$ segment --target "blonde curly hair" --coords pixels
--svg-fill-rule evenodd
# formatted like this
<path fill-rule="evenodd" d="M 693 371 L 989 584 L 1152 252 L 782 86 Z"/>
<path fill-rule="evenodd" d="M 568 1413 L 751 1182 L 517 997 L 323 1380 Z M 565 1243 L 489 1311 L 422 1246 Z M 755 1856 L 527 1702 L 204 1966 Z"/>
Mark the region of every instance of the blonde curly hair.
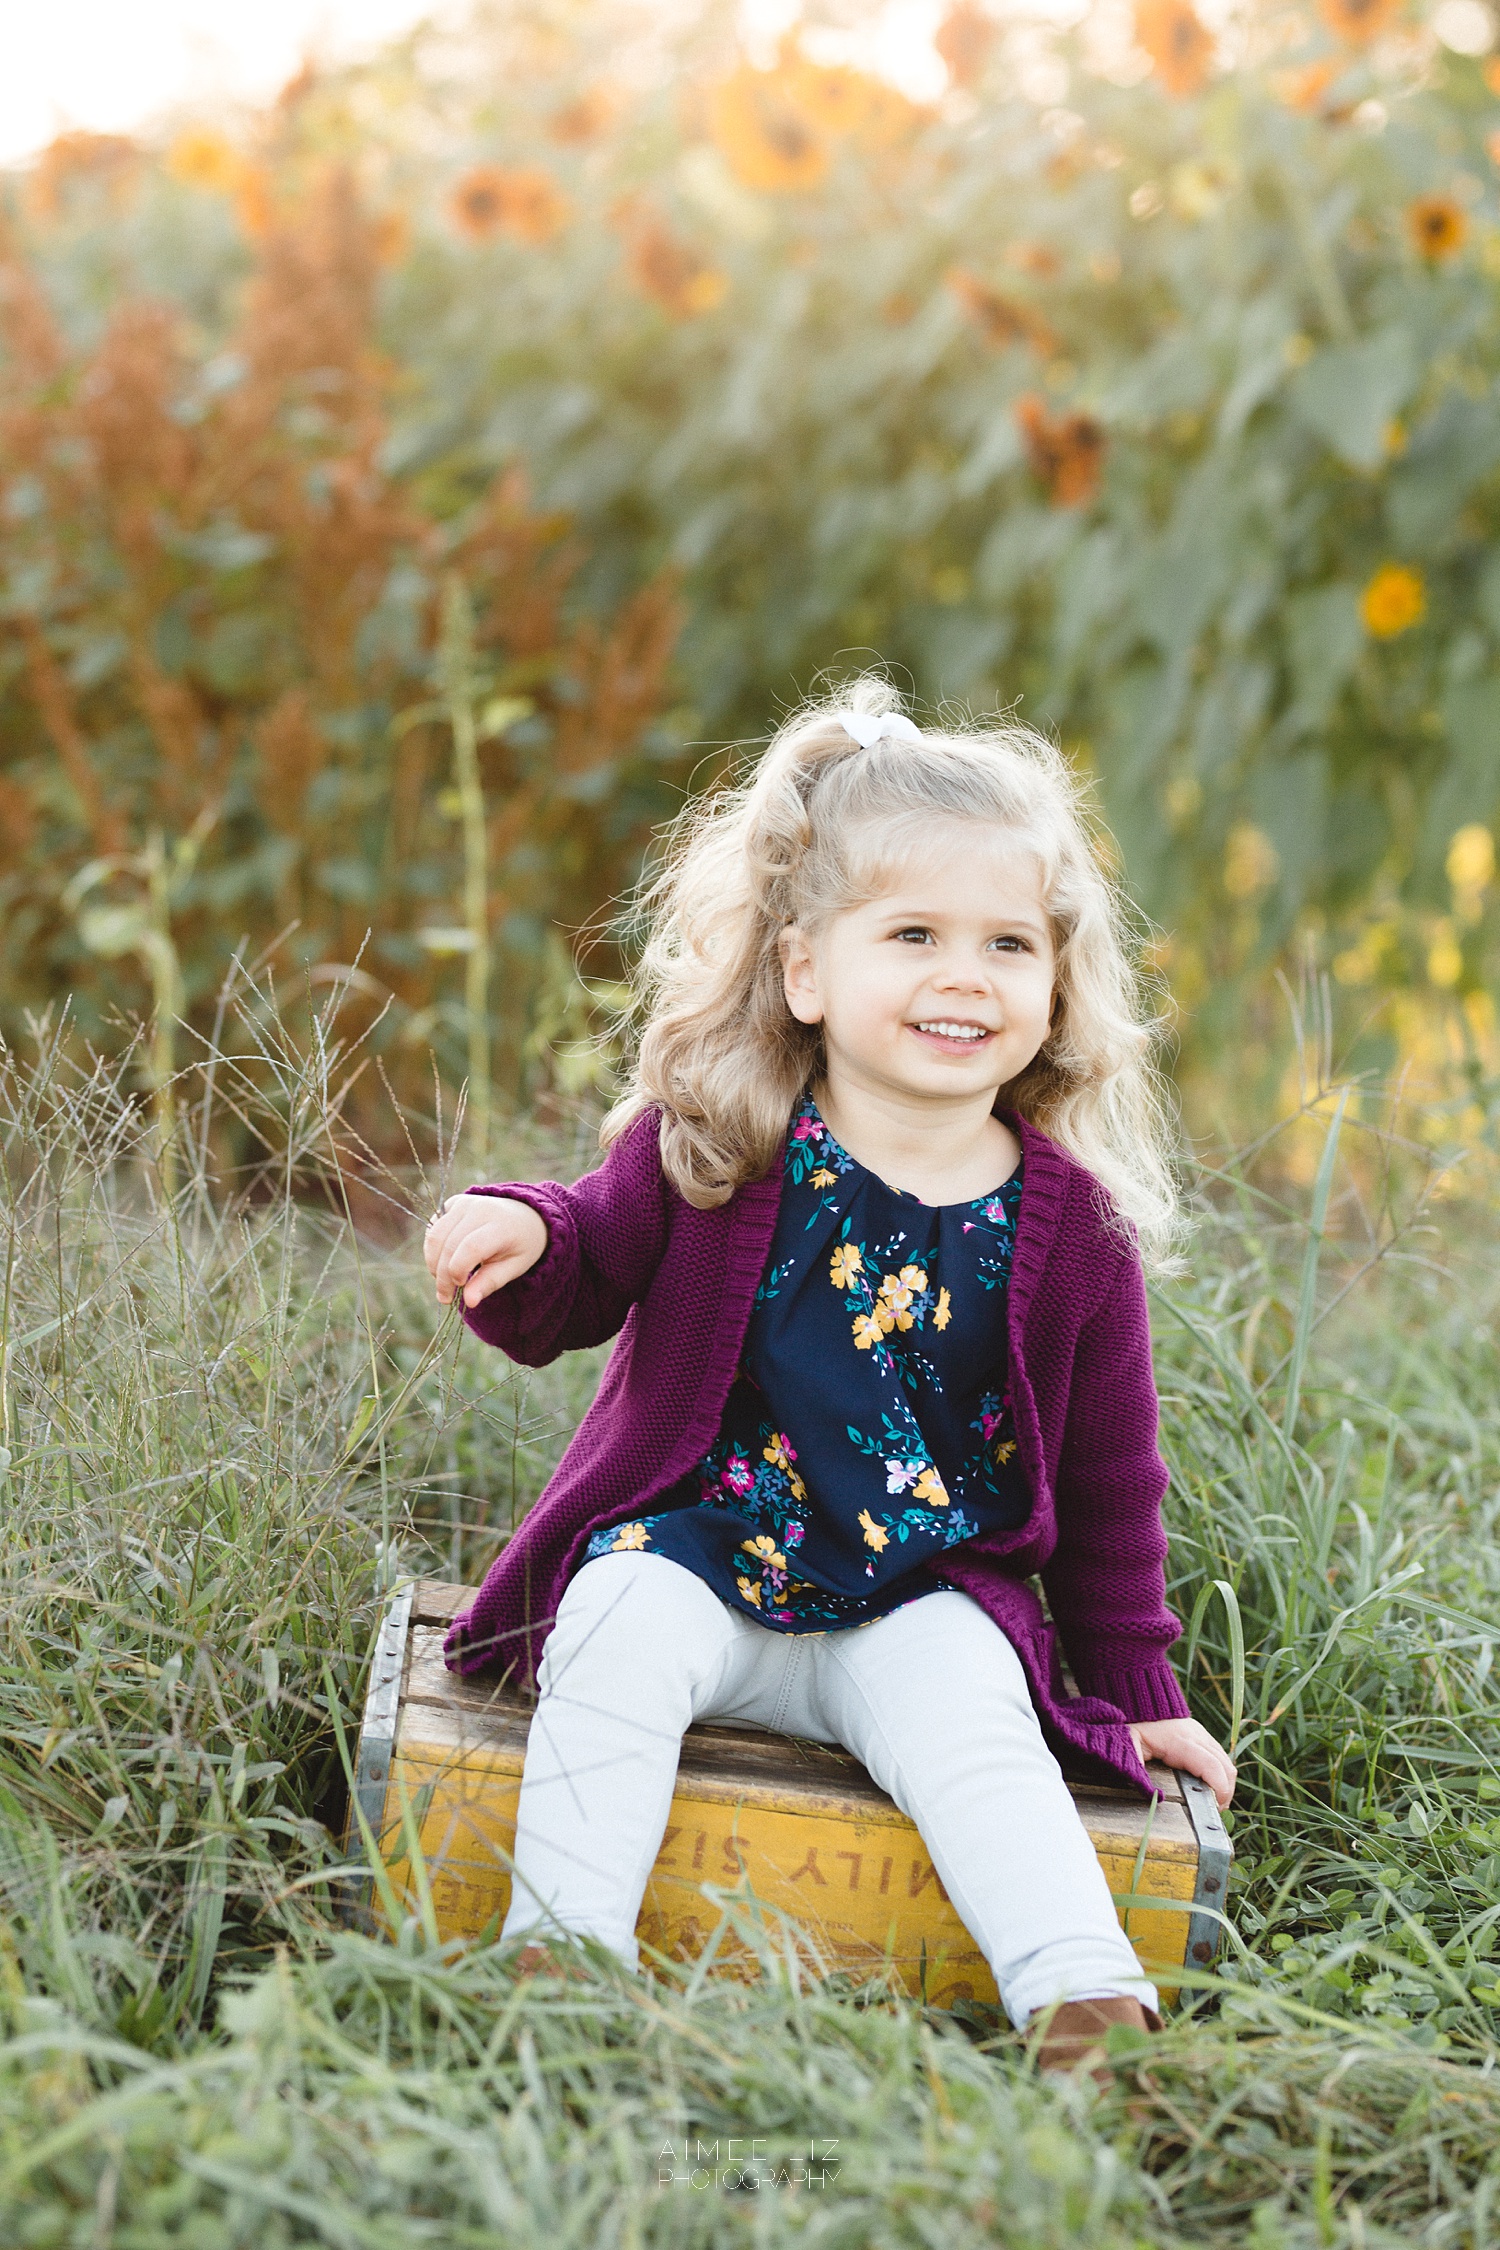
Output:
<path fill-rule="evenodd" d="M 1057 955 L 1052 1029 L 1036 1057 L 1000 1094 L 999 1102 L 1048 1134 L 1100 1180 L 1151 1264 L 1167 1267 L 1180 1224 L 1169 1106 L 1152 1054 L 1160 1032 L 1132 958 L 1132 911 L 1112 876 L 1083 785 L 1053 743 L 1015 723 L 883 735 L 862 749 L 842 723 L 842 713 L 874 717 L 900 708 L 887 682 L 866 676 L 832 699 L 803 708 L 777 731 L 749 781 L 691 804 L 667 833 L 664 860 L 635 901 L 644 941 L 633 985 L 637 1039 L 631 1082 L 601 1128 L 608 1146 L 648 1107 L 660 1106 L 662 1167 L 688 1203 L 709 1209 L 778 1162 L 793 1105 L 821 1068 L 821 1029 L 794 1018 L 784 996 L 780 935 L 793 923 L 812 939 L 832 915 L 877 896 L 939 818 L 1002 827 L 1037 856 Z"/>

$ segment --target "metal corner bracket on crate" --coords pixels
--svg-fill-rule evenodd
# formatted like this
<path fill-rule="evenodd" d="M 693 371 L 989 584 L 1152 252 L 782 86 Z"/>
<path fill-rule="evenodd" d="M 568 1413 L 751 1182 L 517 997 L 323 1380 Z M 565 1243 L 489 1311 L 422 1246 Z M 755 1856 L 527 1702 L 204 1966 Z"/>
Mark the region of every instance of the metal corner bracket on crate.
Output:
<path fill-rule="evenodd" d="M 1196 1776 L 1179 1770 L 1178 1781 L 1186 1810 L 1197 1835 L 1199 1853 L 1197 1878 L 1187 1936 L 1185 1963 L 1202 1969 L 1210 1965 L 1216 1956 L 1223 1924 L 1233 1847 L 1211 1787 Z"/>
<path fill-rule="evenodd" d="M 397 1586 L 385 1609 L 373 1649 L 354 1767 L 354 1798 L 378 1843 L 384 1827 L 387 1791 L 397 1735 L 416 1581 L 409 1580 Z M 374 1891 L 373 1876 L 351 1879 L 345 1894 L 352 1919 L 367 1916 Z M 349 1843 L 356 1853 L 363 1849 L 357 1822 L 351 1811 Z"/>

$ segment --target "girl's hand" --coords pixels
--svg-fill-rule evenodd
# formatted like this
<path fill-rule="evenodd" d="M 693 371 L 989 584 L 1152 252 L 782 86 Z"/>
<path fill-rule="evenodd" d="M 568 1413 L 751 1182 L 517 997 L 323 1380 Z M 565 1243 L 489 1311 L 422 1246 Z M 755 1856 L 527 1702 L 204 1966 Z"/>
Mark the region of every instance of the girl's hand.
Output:
<path fill-rule="evenodd" d="M 459 1292 L 468 1310 L 536 1265 L 548 1245 L 548 1225 L 530 1206 L 510 1198 L 464 1193 L 449 1199 L 425 1232 L 424 1255 L 435 1282 L 438 1301 L 446 1306 Z"/>
<path fill-rule="evenodd" d="M 1189 1717 L 1166 1721 L 1132 1724 L 1130 1730 L 1142 1762 L 1152 1758 L 1194 1774 L 1212 1788 L 1221 1811 L 1228 1807 L 1233 1797 L 1237 1770 L 1234 1762 L 1202 1725 Z"/>

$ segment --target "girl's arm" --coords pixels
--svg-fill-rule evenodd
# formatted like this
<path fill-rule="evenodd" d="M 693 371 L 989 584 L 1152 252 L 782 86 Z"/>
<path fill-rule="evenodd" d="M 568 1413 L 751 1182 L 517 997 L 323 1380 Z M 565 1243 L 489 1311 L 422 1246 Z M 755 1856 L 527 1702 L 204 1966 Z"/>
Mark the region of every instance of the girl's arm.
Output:
<path fill-rule="evenodd" d="M 1188 1703 L 1164 1652 L 1179 1635 L 1179 1622 L 1166 1605 L 1164 1571 L 1167 1543 L 1160 1512 L 1169 1477 L 1157 1445 L 1158 1413 L 1144 1280 L 1139 1262 L 1123 1259 L 1117 1284 L 1078 1335 L 1055 1496 L 1059 1543 L 1042 1577 L 1051 1610 L 1081 1690 L 1116 1704 L 1134 1722 L 1186 1717 Z"/>
<path fill-rule="evenodd" d="M 634 1302 L 646 1291 L 663 1254 L 666 1234 L 666 1186 L 659 1162 L 659 1114 L 648 1110 L 611 1149 L 603 1165 L 574 1184 L 512 1182 L 473 1190 L 449 1203 L 435 1227 L 447 1228 L 434 1263 L 433 1230 L 429 1230 L 428 1262 L 440 1289 L 456 1295 L 463 1278 L 443 1265 L 443 1247 L 456 1236 L 491 1252 L 490 1260 L 464 1289 L 464 1320 L 474 1333 L 525 1365 L 543 1365 L 566 1351 L 597 1344 L 618 1332 Z M 490 1240 L 480 1230 L 484 1222 L 470 1207 L 485 1198 L 501 1198 Z M 546 1242 L 541 1245 L 530 1215 L 541 1222 Z"/>
<path fill-rule="evenodd" d="M 1130 1719 L 1137 1752 L 1199 1774 L 1227 1807 L 1235 1786 L 1235 1765 L 1204 1727 L 1190 1717 L 1185 1696 L 1165 1653 L 1181 1629 L 1165 1600 L 1164 1566 L 1167 1549 L 1160 1508 L 1169 1479 L 1157 1445 L 1158 1412 L 1144 1277 L 1137 1259 L 1130 1258 L 1109 1298 L 1084 1327 L 1078 1342 L 1056 1492 L 1058 1545 L 1041 1577 L 1080 1690 L 1112 1703 Z"/>

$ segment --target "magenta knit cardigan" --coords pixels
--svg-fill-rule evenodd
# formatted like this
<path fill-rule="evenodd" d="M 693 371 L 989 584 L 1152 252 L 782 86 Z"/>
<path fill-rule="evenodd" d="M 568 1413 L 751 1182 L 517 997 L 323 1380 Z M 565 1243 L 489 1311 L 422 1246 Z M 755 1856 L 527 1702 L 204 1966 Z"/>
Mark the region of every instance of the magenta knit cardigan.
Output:
<path fill-rule="evenodd" d="M 1019 1451 L 1034 1503 L 1024 1525 L 981 1535 L 923 1565 L 976 1600 L 1018 1649 L 1044 1730 L 1074 1771 L 1153 1794 L 1126 1723 L 1184 1716 L 1187 1702 L 1164 1654 L 1180 1629 L 1164 1598 L 1163 1466 L 1143 1273 L 1137 1256 L 1106 1223 L 1102 1190 L 1090 1174 L 1037 1128 L 1008 1116 L 1023 1145 L 1025 1176 L 1008 1297 L 1009 1373 Z M 650 1110 L 612 1148 L 602 1166 L 573 1185 L 508 1183 L 479 1190 L 524 1201 L 547 1221 L 549 1244 L 535 1267 L 463 1316 L 476 1335 L 530 1366 L 619 1335 L 596 1396 L 545 1491 L 506 1545 L 444 1643 L 448 1667 L 466 1673 L 499 1664 L 530 1685 L 561 1597 L 594 1530 L 645 1512 L 699 1461 L 716 1436 L 778 1216 L 782 1166 L 709 1211 L 691 1207 L 666 1180 L 659 1158 L 659 1112 Z M 1056 1648 L 1059 1634 L 1081 1694 L 1066 1693 Z M 1052 1625 L 1030 1580 L 1036 1574 L 1045 1589 Z"/>

